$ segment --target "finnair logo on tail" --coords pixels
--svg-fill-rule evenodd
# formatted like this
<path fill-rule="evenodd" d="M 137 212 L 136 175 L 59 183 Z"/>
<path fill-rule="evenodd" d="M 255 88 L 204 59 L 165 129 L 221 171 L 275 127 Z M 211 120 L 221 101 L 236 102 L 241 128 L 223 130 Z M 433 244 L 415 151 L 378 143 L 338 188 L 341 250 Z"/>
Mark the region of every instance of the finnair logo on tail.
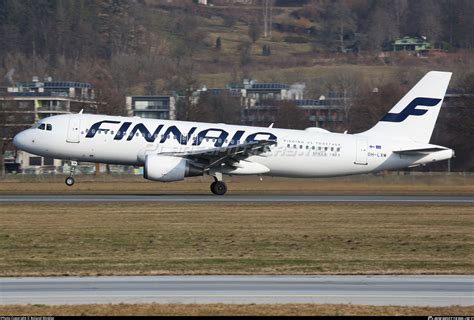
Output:
<path fill-rule="evenodd" d="M 422 98 L 420 97 L 413 100 L 399 113 L 387 113 L 380 121 L 393 122 L 401 122 L 410 116 L 420 116 L 425 114 L 429 110 L 423 109 L 417 109 L 418 106 L 432 107 L 437 105 L 442 99 L 428 98 Z"/>

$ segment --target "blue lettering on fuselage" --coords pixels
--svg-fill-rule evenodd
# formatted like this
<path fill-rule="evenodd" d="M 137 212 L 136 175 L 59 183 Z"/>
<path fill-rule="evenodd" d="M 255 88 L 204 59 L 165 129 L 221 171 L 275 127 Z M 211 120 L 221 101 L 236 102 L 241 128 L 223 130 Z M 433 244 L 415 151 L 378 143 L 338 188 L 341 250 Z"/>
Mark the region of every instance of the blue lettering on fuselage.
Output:
<path fill-rule="evenodd" d="M 135 126 L 130 133 L 127 139 L 127 141 L 131 141 L 138 131 L 139 132 L 140 132 L 147 142 L 154 142 L 162 128 L 163 128 L 163 125 L 159 125 L 152 134 L 142 123 L 140 123 L 136 125 Z"/>
<path fill-rule="evenodd" d="M 202 142 L 211 139 L 214 143 L 214 147 L 222 147 L 225 142 L 228 141 L 230 146 L 236 145 L 244 143 L 249 143 L 260 140 L 272 140 L 276 142 L 277 138 L 274 134 L 267 132 L 258 132 L 248 135 L 246 139 L 242 140 L 243 135 L 245 134 L 245 130 L 237 130 L 229 141 L 228 139 L 229 133 L 223 129 L 215 128 L 209 128 L 200 131 L 192 142 L 192 145 L 197 146 L 201 145 Z M 153 133 L 142 123 L 137 123 L 129 133 L 126 141 L 130 141 L 136 137 L 142 136 L 147 142 L 155 142 L 164 126 L 163 124 L 158 125 Z M 185 136 L 178 127 L 173 125 L 166 129 L 164 133 L 161 136 L 159 143 L 163 143 L 172 136 L 182 145 L 187 145 L 197 128 L 192 126 Z M 98 131 L 110 131 L 110 129 L 104 129 L 99 127 L 103 124 L 119 124 L 120 121 L 103 120 L 93 124 L 87 132 L 86 138 L 93 138 Z M 123 122 L 115 135 L 114 140 L 122 140 L 127 134 L 132 122 Z M 218 133 L 217 138 L 215 133 Z"/>
<path fill-rule="evenodd" d="M 121 126 L 117 132 L 116 137 L 115 135 L 114 140 L 120 140 L 125 136 L 126 132 L 130 126 L 131 124 L 131 122 L 124 122 Z"/>
<path fill-rule="evenodd" d="M 104 129 L 100 129 L 100 126 L 105 123 L 116 124 L 121 122 L 119 121 L 104 120 L 96 123 L 91 126 L 86 135 L 86 138 L 93 138 L 98 131 Z"/>
<path fill-rule="evenodd" d="M 267 140 L 276 141 L 277 139 L 277 138 L 274 134 L 265 132 L 258 132 L 256 133 L 251 134 L 246 138 L 245 142 L 248 143 L 249 143 L 260 140 Z M 266 135 L 267 137 L 267 139 L 256 139 L 257 134 L 258 135 Z"/>
<path fill-rule="evenodd" d="M 193 134 L 196 129 L 196 127 L 191 128 L 186 136 L 185 137 L 177 127 L 173 125 L 168 128 L 165 132 L 160 142 L 160 143 L 164 143 L 171 133 L 177 141 L 182 145 L 186 145 L 190 139 L 192 134 Z"/>
<path fill-rule="evenodd" d="M 229 134 L 225 131 L 221 129 L 215 128 L 210 128 L 202 131 L 198 133 L 196 140 L 193 143 L 193 145 L 199 145 L 206 139 L 214 139 L 215 141 L 214 146 L 217 147 L 221 147 L 228 136 Z M 213 131 L 220 132 L 219 137 L 208 136 L 209 131 Z"/>

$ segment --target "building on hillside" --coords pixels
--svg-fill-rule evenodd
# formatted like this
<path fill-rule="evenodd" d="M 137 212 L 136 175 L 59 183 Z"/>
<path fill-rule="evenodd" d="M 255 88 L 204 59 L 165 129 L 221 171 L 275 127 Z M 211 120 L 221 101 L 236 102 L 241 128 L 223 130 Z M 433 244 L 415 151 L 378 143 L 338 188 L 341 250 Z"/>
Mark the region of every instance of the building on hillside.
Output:
<path fill-rule="evenodd" d="M 333 97 L 329 93 L 329 97 L 322 96 L 317 100 L 310 99 L 296 100 L 294 102 L 296 106 L 305 110 L 307 116 L 311 125 L 312 126 L 321 128 L 335 132 L 341 132 L 345 130 L 344 123 L 345 116 L 344 111 L 343 102 L 341 98 Z"/>
<path fill-rule="evenodd" d="M 426 37 L 409 37 L 407 36 L 400 39 L 395 40 L 392 44 L 392 50 L 395 51 L 410 51 L 419 52 L 426 51 L 432 49 L 431 43 L 428 41 Z"/>
<path fill-rule="evenodd" d="M 173 95 L 156 95 L 151 96 L 126 96 L 126 106 L 129 116 L 137 116 L 142 118 L 159 119 L 176 120 L 176 97 Z"/>
<path fill-rule="evenodd" d="M 298 108 L 303 109 L 308 120 L 309 126 L 317 127 L 331 131 L 340 132 L 344 131 L 344 109 L 341 101 L 337 99 L 327 99 L 323 96 L 318 100 L 312 99 L 288 100 L 289 103 L 293 104 Z M 267 126 L 276 121 L 279 107 L 277 103 L 265 103 L 267 104 L 257 105 L 250 107 L 246 107 L 243 112 L 242 120 L 244 124 L 256 126 Z"/>
<path fill-rule="evenodd" d="M 37 77 L 33 77 L 32 81 L 28 82 L 19 82 L 15 85 L 7 88 L 1 92 L 0 99 L 0 137 L 7 147 L 4 156 L 5 167 L 7 171 L 18 171 L 20 165 L 22 169 L 35 171 L 40 169 L 41 166 L 50 166 L 51 169 L 62 166 L 63 161 L 34 156 L 22 151 L 16 151 L 12 143 L 13 137 L 19 132 L 31 126 L 36 122 L 44 118 L 55 115 L 78 112 L 82 109 L 89 110 L 97 110 L 97 105 L 91 84 L 82 82 L 62 81 L 54 81 L 49 77 L 41 81 Z"/>

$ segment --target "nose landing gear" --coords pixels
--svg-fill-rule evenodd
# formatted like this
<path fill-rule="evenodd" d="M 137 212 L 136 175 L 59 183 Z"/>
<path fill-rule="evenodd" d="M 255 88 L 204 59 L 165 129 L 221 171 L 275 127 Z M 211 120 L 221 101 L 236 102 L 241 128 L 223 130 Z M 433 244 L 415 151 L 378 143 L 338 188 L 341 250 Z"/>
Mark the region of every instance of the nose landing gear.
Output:
<path fill-rule="evenodd" d="M 67 186 L 71 186 L 74 185 L 75 181 L 74 176 L 73 178 L 77 164 L 77 161 L 71 161 L 71 169 L 70 176 L 65 179 L 65 183 Z"/>

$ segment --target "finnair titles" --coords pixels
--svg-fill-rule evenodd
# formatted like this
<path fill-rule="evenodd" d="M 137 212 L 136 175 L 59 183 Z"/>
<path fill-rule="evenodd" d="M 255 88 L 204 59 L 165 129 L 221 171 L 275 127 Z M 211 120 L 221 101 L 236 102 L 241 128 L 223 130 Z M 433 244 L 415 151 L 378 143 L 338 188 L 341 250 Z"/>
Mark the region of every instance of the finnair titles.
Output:
<path fill-rule="evenodd" d="M 296 130 L 181 121 L 161 120 L 86 114 L 81 113 L 53 116 L 41 120 L 32 127 L 19 133 L 14 139 L 15 147 L 37 155 L 72 161 L 71 175 L 65 181 L 68 186 L 74 185 L 74 172 L 78 161 L 144 166 L 144 178 L 155 181 L 169 182 L 182 180 L 186 177 L 208 175 L 212 177 L 211 191 L 220 196 L 226 193 L 227 187 L 223 180 L 224 175 L 260 175 L 315 178 L 370 173 L 385 170 L 396 170 L 453 158 L 454 151 L 446 147 L 435 145 L 429 143 L 451 76 L 450 72 L 431 71 L 424 76 L 376 125 L 367 131 L 355 134 L 334 133 L 318 128 L 308 128 L 304 130 Z"/>

